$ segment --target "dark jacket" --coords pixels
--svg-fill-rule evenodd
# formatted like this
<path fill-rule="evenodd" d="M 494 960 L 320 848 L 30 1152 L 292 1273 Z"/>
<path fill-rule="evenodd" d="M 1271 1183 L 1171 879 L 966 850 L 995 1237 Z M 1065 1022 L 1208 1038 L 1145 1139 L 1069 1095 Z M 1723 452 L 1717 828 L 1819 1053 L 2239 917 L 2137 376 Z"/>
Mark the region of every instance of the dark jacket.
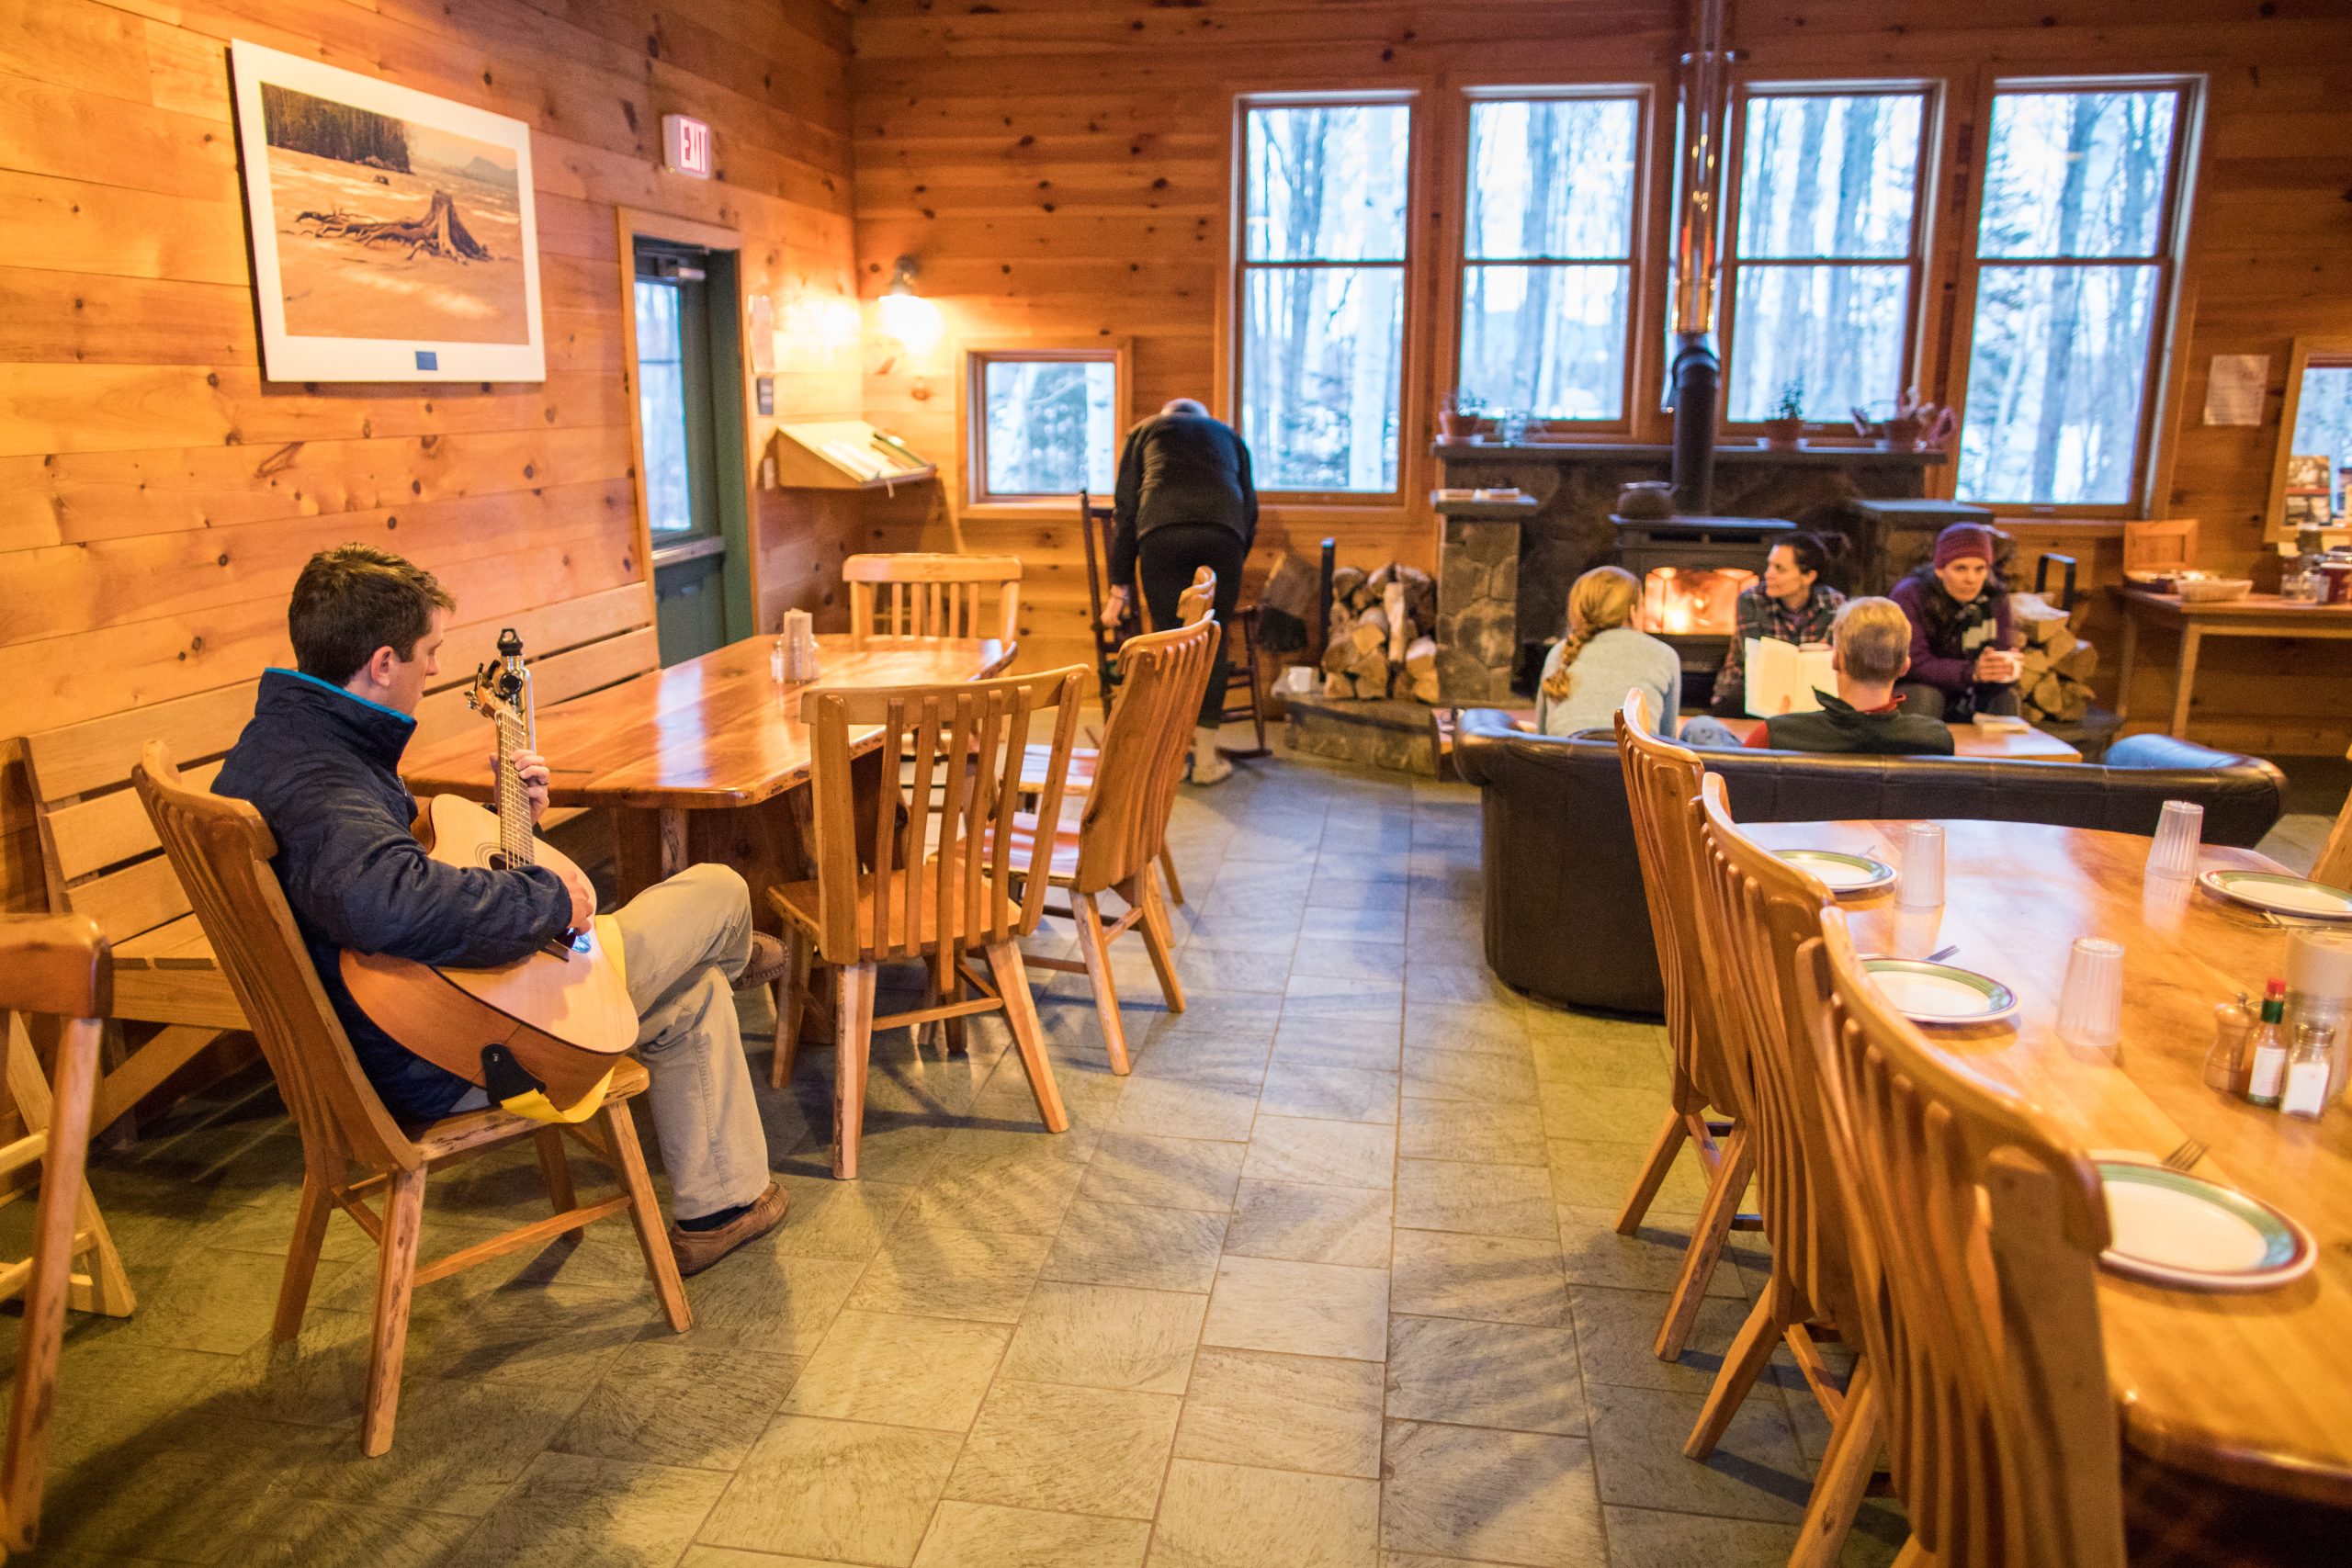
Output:
<path fill-rule="evenodd" d="M 1830 693 L 1816 690 L 1815 694 L 1823 705 L 1820 711 L 1776 716 L 1765 721 L 1768 749 L 1824 753 L 1858 753 L 1885 755 L 1952 755 L 1956 747 L 1944 722 L 1902 712 L 1863 712 Z"/>
<path fill-rule="evenodd" d="M 1160 526 L 1183 524 L 1227 526 L 1241 539 L 1245 552 L 1254 541 L 1259 507 L 1248 449 L 1234 430 L 1211 416 L 1190 414 L 1161 414 L 1139 423 L 1129 434 L 1119 463 L 1114 499 L 1115 530 L 1109 570 L 1114 586 L 1132 582 L 1140 536 Z"/>
<path fill-rule="evenodd" d="M 343 980 L 338 957 L 344 947 L 439 964 L 478 968 L 515 961 L 568 928 L 571 903 L 560 877 L 542 866 L 508 871 L 448 866 L 429 859 L 412 831 L 416 804 L 396 771 L 415 720 L 298 671 L 270 670 L 261 680 L 254 713 L 213 784 L 215 794 L 252 801 L 278 841 L 274 865 L 322 981 L 365 1071 L 395 1115 L 417 1120 L 445 1114 L 471 1085 L 399 1045 L 358 1010 Z"/>
<path fill-rule="evenodd" d="M 1911 622 L 1910 668 L 1904 679 L 1938 687 L 1955 698 L 1966 696 L 1974 689 L 1973 664 L 1984 647 L 2014 648 L 2011 608 L 2006 590 L 1996 578 L 1989 581 L 1978 598 L 1964 605 L 1954 600 L 1930 568 L 1923 567 L 1905 576 L 1888 593 Z"/>

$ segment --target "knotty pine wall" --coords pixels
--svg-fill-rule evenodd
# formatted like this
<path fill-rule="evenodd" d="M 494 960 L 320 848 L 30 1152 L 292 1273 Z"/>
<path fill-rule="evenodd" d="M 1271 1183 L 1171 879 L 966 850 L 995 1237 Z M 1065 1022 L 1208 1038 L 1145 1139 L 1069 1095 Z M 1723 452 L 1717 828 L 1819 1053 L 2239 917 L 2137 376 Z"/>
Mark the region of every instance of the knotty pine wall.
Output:
<path fill-rule="evenodd" d="M 921 291 L 944 307 L 949 339 L 919 367 L 867 344 L 867 414 L 949 465 L 948 483 L 914 504 L 869 513 L 870 543 L 1015 549 L 1026 558 L 1024 662 L 1084 657 L 1084 584 L 1076 536 L 1063 511 L 975 513 L 963 505 L 958 350 L 963 342 L 1062 346 L 1125 339 L 1136 412 L 1187 394 L 1230 412 L 1219 388 L 1233 94 L 1248 90 L 1411 88 L 1442 96 L 1468 85 L 1654 81 L 1668 91 L 1688 9 L 1679 0 L 1487 0 L 1476 5 L 1332 0 L 853 0 L 856 249 L 861 291 L 877 295 L 898 254 L 919 258 Z M 2352 99 L 2342 89 L 2352 17 L 2338 0 L 1734 0 L 1731 39 L 1763 79 L 1945 78 L 1957 120 L 1990 76 L 2199 71 L 2211 79 L 2204 147 L 2171 378 L 2160 414 L 2159 515 L 2201 517 L 2204 565 L 2242 570 L 2255 561 L 2290 343 L 2297 333 L 2352 334 Z M 2199 738 L 2267 750 L 2341 750 L 2352 737 L 2352 665 L 2336 643 L 2299 647 L 2295 682 L 2281 681 L 2276 644 L 2206 644 Z M 1270 511 L 1256 563 L 1335 535 L 1346 558 L 1431 560 L 1436 530 L 1424 504 L 1398 510 Z M 2270 423 L 2251 430 L 2198 423 L 2210 357 L 2226 352 L 2271 355 Z M 1407 495 L 1427 493 L 1433 398 L 1451 379 L 1431 338 L 1408 342 Z M 2140 715 L 2169 712 L 2169 646 L 2150 638 L 2134 702 Z M 1952 364 L 1949 314 L 1938 302 L 1928 317 L 1928 396 L 1940 399 Z M 1452 311 L 1449 268 L 1425 265 L 1414 288 L 1426 312 Z M 1432 199 L 1414 240 L 1424 258 L 1442 258 L 1449 219 Z M 1934 218 L 1948 241 L 1966 239 L 1946 190 Z M 1430 147 L 1434 173 L 1462 157 L 1452 142 Z M 1655 370 L 1656 313 L 1635 338 Z M 1668 215 L 1658 200 L 1650 233 L 1662 245 Z"/>
<path fill-rule="evenodd" d="M 470 619 L 604 591 L 639 579 L 616 209 L 625 206 L 726 226 L 744 236 L 745 290 L 769 292 L 786 325 L 851 294 L 848 22 L 831 0 L 0 0 L 0 738 L 246 679 L 284 658 L 283 603 L 300 563 L 317 547 L 359 538 L 403 551 L 439 573 Z M 230 105 L 226 40 L 240 37 L 521 118 L 532 124 L 548 377 L 544 385 L 282 386 L 261 381 Z M 822 601 L 837 579 L 848 520 L 765 491 L 759 502 L 761 620 Z M 792 344 L 778 367 L 778 412 L 821 419 L 855 413 L 860 391 L 854 340 Z M 0 908 L 39 908 L 40 878 L 20 769 L 0 770 Z M 705 183 L 660 172 L 660 118 L 682 111 L 712 123 L 720 177 Z"/>

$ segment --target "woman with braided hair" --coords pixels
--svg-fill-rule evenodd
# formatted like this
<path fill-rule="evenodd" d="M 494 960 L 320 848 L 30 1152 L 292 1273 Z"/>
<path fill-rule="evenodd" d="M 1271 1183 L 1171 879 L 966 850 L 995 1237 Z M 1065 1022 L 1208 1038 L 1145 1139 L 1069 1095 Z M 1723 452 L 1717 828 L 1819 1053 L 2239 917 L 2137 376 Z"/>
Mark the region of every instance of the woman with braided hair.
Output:
<path fill-rule="evenodd" d="M 1715 719 L 1702 716 L 1679 724 L 1681 676 L 1680 657 L 1671 646 L 1638 629 L 1634 624 L 1640 601 L 1640 584 L 1629 572 L 1611 565 L 1586 571 L 1573 585 L 1569 593 L 1567 636 L 1547 655 L 1538 696 L 1537 727 L 1542 733 L 1563 736 L 1608 728 L 1631 688 L 1644 689 L 1662 737 L 1677 738 L 1692 746 L 1737 746 L 1737 739 Z"/>

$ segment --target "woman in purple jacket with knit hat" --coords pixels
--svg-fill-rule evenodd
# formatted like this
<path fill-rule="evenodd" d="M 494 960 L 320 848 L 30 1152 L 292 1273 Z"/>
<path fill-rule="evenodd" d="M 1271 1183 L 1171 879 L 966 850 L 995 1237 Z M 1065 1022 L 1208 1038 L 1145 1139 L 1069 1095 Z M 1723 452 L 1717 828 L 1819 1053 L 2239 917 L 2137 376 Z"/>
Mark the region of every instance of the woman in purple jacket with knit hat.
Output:
<path fill-rule="evenodd" d="M 1946 527 L 1938 536 L 1931 563 L 1917 569 L 1895 585 L 1890 594 L 1911 622 L 1910 671 L 1895 690 L 1906 714 L 1956 722 L 1966 721 L 1977 714 L 2015 715 L 2020 710 L 2017 682 L 2022 670 L 2014 644 L 2007 590 L 1994 569 L 1994 531 L 1980 524 L 1958 523 Z"/>

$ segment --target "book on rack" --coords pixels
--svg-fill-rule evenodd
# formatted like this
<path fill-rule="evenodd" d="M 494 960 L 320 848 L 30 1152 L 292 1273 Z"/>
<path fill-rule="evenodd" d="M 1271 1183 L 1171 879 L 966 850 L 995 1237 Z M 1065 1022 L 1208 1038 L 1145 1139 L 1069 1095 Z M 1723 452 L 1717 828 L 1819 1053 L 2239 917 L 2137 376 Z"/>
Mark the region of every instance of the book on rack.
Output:
<path fill-rule="evenodd" d="M 1831 647 L 1826 643 L 1799 645 L 1775 639 L 1747 638 L 1745 642 L 1745 708 L 1749 715 L 1759 717 L 1820 710 L 1815 690 L 1836 690 Z"/>

